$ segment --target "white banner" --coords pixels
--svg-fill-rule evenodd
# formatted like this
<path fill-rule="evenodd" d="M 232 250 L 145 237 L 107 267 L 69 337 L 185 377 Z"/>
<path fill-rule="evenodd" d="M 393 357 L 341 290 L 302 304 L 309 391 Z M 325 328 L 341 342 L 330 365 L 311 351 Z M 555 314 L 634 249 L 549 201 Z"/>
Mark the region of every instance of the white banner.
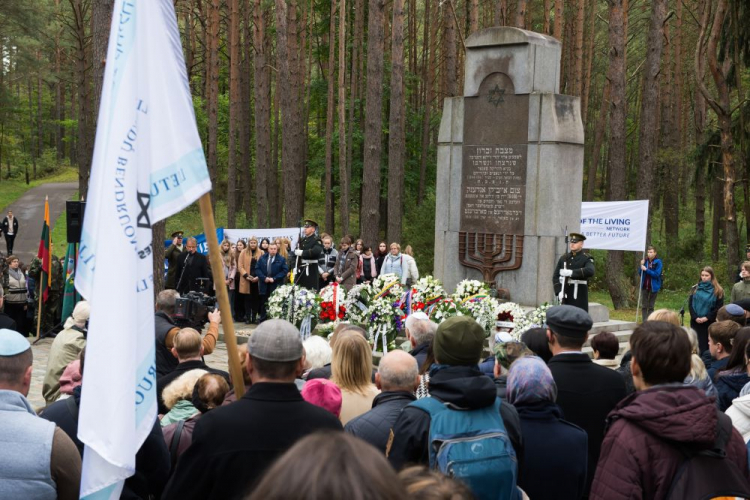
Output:
<path fill-rule="evenodd" d="M 258 229 L 224 229 L 224 237 L 232 243 L 236 243 L 240 238 L 246 241 L 251 237 L 256 237 L 259 243 L 264 238 L 268 238 L 271 242 L 278 238 L 286 238 L 290 240 L 292 249 L 296 248 L 297 242 L 299 238 L 300 228 L 294 227 L 292 228 L 280 228 Z"/>
<path fill-rule="evenodd" d="M 154 326 L 153 271 L 151 224 L 184 208 L 212 188 L 197 129 L 172 0 L 116 0 L 114 5 L 87 201 L 88 205 L 82 233 L 76 287 L 91 305 L 78 436 L 85 445 L 80 496 L 87 499 L 119 498 L 125 479 L 134 474 L 136 453 L 154 425 L 157 413 Z"/>
<path fill-rule="evenodd" d="M 581 206 L 581 233 L 586 236 L 585 248 L 597 249 L 635 251 L 644 252 L 646 247 L 648 219 L 648 200 L 633 201 L 583 202 Z"/>

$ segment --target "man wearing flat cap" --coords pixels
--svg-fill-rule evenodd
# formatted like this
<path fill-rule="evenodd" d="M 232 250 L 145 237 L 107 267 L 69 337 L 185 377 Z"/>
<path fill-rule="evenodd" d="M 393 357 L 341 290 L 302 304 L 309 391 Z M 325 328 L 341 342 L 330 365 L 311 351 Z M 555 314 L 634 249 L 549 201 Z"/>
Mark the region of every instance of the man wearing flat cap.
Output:
<path fill-rule="evenodd" d="M 583 242 L 586 238 L 582 233 L 569 233 L 569 251 L 559 258 L 553 276 L 553 282 L 555 293 L 558 297 L 561 304 L 566 304 L 578 307 L 588 312 L 588 280 L 595 275 L 595 270 L 593 258 L 583 252 Z"/>
<path fill-rule="evenodd" d="M 31 382 L 33 356 L 29 342 L 18 332 L 7 329 L 0 329 L 0 423 L 0 491 L 0 499 L 77 499 L 79 495 L 81 468 L 81 457 L 75 445 L 65 432 L 52 423 L 37 416 L 26 398 Z"/>
<path fill-rule="evenodd" d="M 434 362 L 442 367 L 430 371 L 429 391 L 431 397 L 422 399 L 410 404 L 403 409 L 393 428 L 393 438 L 387 454 L 389 461 L 397 471 L 407 464 L 430 464 L 430 435 L 431 413 L 425 409 L 425 403 L 439 402 L 449 409 L 445 418 L 460 418 L 464 415 L 471 417 L 474 410 L 482 411 L 499 403 L 499 414 L 516 454 L 517 461 L 521 463 L 523 444 L 518 413 L 512 405 L 498 400 L 493 379 L 480 371 L 478 366 L 482 353 L 485 336 L 483 328 L 472 318 L 464 316 L 450 318 L 439 325 L 433 341 Z"/>
<path fill-rule="evenodd" d="M 178 258 L 185 249 L 183 242 L 183 231 L 177 231 L 172 233 L 172 244 L 165 250 L 165 257 L 168 262 L 167 278 L 165 284 L 165 289 L 176 289 L 176 279 L 175 275 L 177 266 Z"/>
<path fill-rule="evenodd" d="M 163 500 L 188 498 L 217 499 L 240 498 L 246 494 L 251 486 L 277 457 L 293 446 L 298 440 L 314 432 L 324 430 L 343 430 L 340 420 L 326 410 L 304 401 L 294 381 L 303 372 L 305 365 L 305 353 L 297 328 L 286 320 L 272 319 L 261 323 L 254 331 L 248 342 L 247 368 L 252 384 L 244 396 L 234 403 L 212 410 L 201 417 L 194 429 L 192 444 L 181 457 L 162 497 Z"/>
<path fill-rule="evenodd" d="M 304 219 L 304 235 L 298 243 L 298 247 L 294 252 L 296 257 L 295 280 L 301 286 L 313 290 L 318 291 L 320 288 L 318 269 L 318 260 L 323 255 L 324 249 L 323 243 L 317 233 L 318 223 L 311 219 Z"/>
<path fill-rule="evenodd" d="M 608 368 L 595 364 L 588 355 L 582 352 L 583 346 L 593 325 L 590 315 L 581 309 L 570 305 L 562 305 L 549 308 L 546 317 L 548 344 L 553 355 L 548 364 L 558 389 L 557 403 L 563 411 L 566 420 L 584 429 L 588 435 L 588 468 L 586 492 L 588 493 L 595 473 L 605 429 L 605 421 L 608 414 L 626 394 L 624 379 L 620 374 Z"/>

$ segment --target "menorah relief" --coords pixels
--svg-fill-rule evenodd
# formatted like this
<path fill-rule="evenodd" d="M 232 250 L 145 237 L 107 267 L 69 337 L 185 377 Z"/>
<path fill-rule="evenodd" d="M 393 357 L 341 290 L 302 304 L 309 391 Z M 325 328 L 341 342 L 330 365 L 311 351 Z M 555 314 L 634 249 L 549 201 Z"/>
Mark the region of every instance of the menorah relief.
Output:
<path fill-rule="evenodd" d="M 500 272 L 513 270 L 521 268 L 523 256 L 523 246 L 524 236 L 516 234 L 501 234 L 466 232 L 459 232 L 459 260 L 462 265 L 479 271 L 483 274 L 483 279 L 492 289 L 496 289 L 495 278 Z"/>

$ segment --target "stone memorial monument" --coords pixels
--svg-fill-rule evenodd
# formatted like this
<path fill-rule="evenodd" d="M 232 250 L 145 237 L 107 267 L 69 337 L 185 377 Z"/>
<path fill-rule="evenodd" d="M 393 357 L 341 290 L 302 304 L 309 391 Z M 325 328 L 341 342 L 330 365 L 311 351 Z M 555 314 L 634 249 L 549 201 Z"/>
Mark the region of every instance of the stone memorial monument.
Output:
<path fill-rule="evenodd" d="M 584 134 L 579 98 L 559 94 L 561 44 L 552 37 L 511 27 L 495 27 L 475 32 L 466 41 L 464 97 L 446 98 L 438 137 L 435 266 L 434 273 L 451 292 L 462 279 L 480 279 L 508 292 L 512 301 L 531 306 L 553 301 L 552 275 L 557 258 L 566 251 L 565 233 L 579 230 L 583 180 Z"/>

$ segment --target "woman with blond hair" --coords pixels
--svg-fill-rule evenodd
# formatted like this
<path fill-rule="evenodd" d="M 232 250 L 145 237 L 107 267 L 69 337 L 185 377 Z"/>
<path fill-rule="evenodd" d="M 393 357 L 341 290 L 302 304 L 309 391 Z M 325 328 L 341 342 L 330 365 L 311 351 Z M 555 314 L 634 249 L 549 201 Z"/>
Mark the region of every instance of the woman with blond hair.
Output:
<path fill-rule="evenodd" d="M 165 387 L 162 393 L 162 399 L 169 412 L 162 417 L 160 423 L 162 427 L 181 420 L 186 420 L 199 412 L 192 402 L 193 391 L 197 382 L 203 375 L 209 373 L 205 370 L 199 369 L 194 369 L 185 373 Z"/>
<path fill-rule="evenodd" d="M 230 304 L 233 304 L 236 285 L 235 280 L 235 276 L 237 271 L 236 260 L 236 255 L 234 250 L 232 250 L 230 241 L 225 238 L 220 247 L 220 254 L 223 266 L 225 283 L 228 289 L 228 292 Z M 214 284 L 214 289 L 216 288 L 216 284 Z"/>
<path fill-rule="evenodd" d="M 723 288 L 719 284 L 715 276 L 714 270 L 710 267 L 706 266 L 701 270 L 700 277 L 700 281 L 693 287 L 689 296 L 689 308 L 691 317 L 690 326 L 698 334 L 699 348 L 700 352 L 702 353 L 708 350 L 708 328 L 716 319 L 716 315 L 719 309 L 723 306 L 724 296 Z"/>
<path fill-rule="evenodd" d="M 390 246 L 390 253 L 385 258 L 380 271 L 380 275 L 391 274 L 396 274 L 400 279 L 402 285 L 406 284 L 406 281 L 408 277 L 407 267 L 408 263 L 401 252 L 401 247 L 399 243 L 393 242 Z"/>
<path fill-rule="evenodd" d="M 683 384 L 688 385 L 693 385 L 703 390 L 707 396 L 716 396 L 716 391 L 703 362 L 698 353 L 698 338 L 696 333 L 693 329 L 686 327 L 682 327 L 688 336 L 691 346 L 692 351 L 691 362 L 691 369 Z M 652 315 L 658 312 L 657 310 Z"/>
<path fill-rule="evenodd" d="M 667 322 L 673 324 L 677 326 L 681 326 L 678 314 L 671 310 L 662 308 L 654 311 L 648 316 L 647 321 L 662 321 Z"/>
<path fill-rule="evenodd" d="M 337 335 L 332 354 L 332 375 L 331 379 L 342 391 L 342 406 L 340 418 L 343 425 L 352 419 L 370 410 L 375 397 L 379 392 L 371 380 L 372 368 L 372 353 L 368 342 L 357 332 L 344 330 Z"/>
<path fill-rule="evenodd" d="M 247 325 L 256 321 L 260 306 L 260 301 L 258 289 L 258 279 L 255 275 L 255 266 L 258 260 L 263 254 L 259 248 L 257 238 L 251 237 L 248 243 L 248 247 L 242 251 L 238 259 L 238 267 L 240 274 L 239 294 L 241 295 L 244 304 L 245 316 L 244 320 Z M 239 321 L 244 318 L 238 318 Z"/>

